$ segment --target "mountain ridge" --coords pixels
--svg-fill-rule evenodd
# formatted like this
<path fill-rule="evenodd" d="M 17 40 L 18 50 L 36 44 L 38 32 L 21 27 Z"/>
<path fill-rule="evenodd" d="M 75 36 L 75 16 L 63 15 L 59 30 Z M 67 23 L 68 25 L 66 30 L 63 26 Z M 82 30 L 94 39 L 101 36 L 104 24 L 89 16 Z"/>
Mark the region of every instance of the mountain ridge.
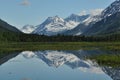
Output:
<path fill-rule="evenodd" d="M 120 0 L 117 0 L 114 2 L 109 6 L 102 12 L 100 17 L 102 18 L 104 18 L 94 24 L 91 28 L 84 32 L 83 35 L 91 36 L 96 35 L 101 35 L 110 34 L 118 32 L 120 32 L 119 28 L 120 30 L 120 21 L 119 23 L 120 19 Z"/>
<path fill-rule="evenodd" d="M 64 19 L 61 18 L 57 16 L 52 17 L 48 17 L 48 19 L 41 24 L 39 25 L 37 29 L 33 31 L 34 34 L 38 34 L 41 35 L 39 34 L 49 35 L 53 35 L 62 34 L 68 30 L 70 30 L 77 26 L 79 24 L 86 19 L 89 15 L 82 15 L 84 16 L 80 15 L 82 16 L 79 15 L 73 14 L 68 17 Z"/>
<path fill-rule="evenodd" d="M 0 27 L 1 29 L 0 30 L 1 32 L 8 31 L 19 33 L 21 33 L 21 31 L 15 27 L 9 24 L 1 19 L 0 20 Z"/>
<path fill-rule="evenodd" d="M 113 19 L 114 19 L 111 23 L 115 23 L 118 24 L 120 22 L 115 22 L 117 18 L 116 19 L 115 18 L 111 18 L 111 16 L 116 15 L 116 13 L 120 12 L 120 0 L 117 0 L 115 1 L 108 6 L 108 7 L 103 10 L 99 11 L 99 13 L 95 12 L 94 13 L 96 14 L 90 14 L 82 15 L 72 14 L 66 18 L 64 19 L 58 16 L 49 17 L 41 24 L 35 27 L 38 27 L 31 33 L 33 34 L 44 35 L 51 36 L 60 34 L 63 35 L 73 35 L 71 36 L 78 35 L 76 36 L 85 35 L 95 35 L 99 34 L 108 33 L 107 27 L 111 28 L 110 27 L 112 26 L 106 23 L 109 23 L 109 22 L 108 18 L 112 20 Z M 105 29 L 105 25 L 106 27 L 107 25 L 106 30 L 107 31 L 103 30 L 105 31 L 102 30 Z M 100 28 L 99 28 L 100 26 L 104 26 Z M 117 15 L 118 18 L 119 16 Z M 110 31 L 109 33 L 111 34 Z M 104 24 L 105 23 L 107 24 Z M 112 25 L 113 27 L 113 24 Z"/>

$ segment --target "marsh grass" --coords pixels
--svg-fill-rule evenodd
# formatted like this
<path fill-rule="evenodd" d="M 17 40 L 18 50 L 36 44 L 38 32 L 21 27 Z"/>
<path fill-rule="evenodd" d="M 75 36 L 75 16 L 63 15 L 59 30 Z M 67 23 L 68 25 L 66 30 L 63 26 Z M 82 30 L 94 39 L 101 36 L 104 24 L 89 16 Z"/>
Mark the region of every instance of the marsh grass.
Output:
<path fill-rule="evenodd" d="M 104 55 L 100 55 L 88 57 L 91 59 L 97 61 L 98 64 L 102 66 L 107 66 L 116 67 L 120 67 L 120 54 L 102 54 Z"/>
<path fill-rule="evenodd" d="M 98 49 L 102 50 L 106 50 L 119 51 L 120 49 L 120 42 L 18 42 L 20 43 L 16 42 L 0 42 L 0 58 L 8 55 L 14 52 L 29 51 L 45 50 L 91 50 L 89 49 L 93 50 Z M 116 55 L 109 55 L 103 54 L 105 55 L 100 55 L 88 57 L 91 58 L 89 59 L 96 60 L 100 65 L 107 66 L 105 65 L 110 66 L 117 67 L 119 66 L 120 68 L 120 54 L 118 55 L 114 54 Z"/>
<path fill-rule="evenodd" d="M 101 49 L 106 50 L 120 50 L 120 42 L 22 42 L 16 43 L 18 42 L 9 42 L 5 43 L 0 43 L 0 51 L 17 51 L 32 50 L 73 50 L 88 49 L 99 49 L 103 50 Z"/>

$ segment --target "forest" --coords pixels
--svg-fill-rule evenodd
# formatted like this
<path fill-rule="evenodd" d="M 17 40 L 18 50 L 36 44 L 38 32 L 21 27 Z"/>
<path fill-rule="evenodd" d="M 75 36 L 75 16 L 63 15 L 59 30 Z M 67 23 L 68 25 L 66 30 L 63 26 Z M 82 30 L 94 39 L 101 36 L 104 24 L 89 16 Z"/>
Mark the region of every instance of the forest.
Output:
<path fill-rule="evenodd" d="M 110 41 L 120 41 L 120 35 L 118 34 L 112 34 L 101 36 L 102 35 L 94 36 L 83 36 L 85 35 L 77 36 L 65 35 L 61 35 L 59 34 L 55 36 L 47 36 L 43 35 L 29 34 L 20 33 L 8 32 L 1 32 L 0 35 L 0 41 L 5 42 L 85 42 L 83 41 L 90 42 L 95 42 Z"/>

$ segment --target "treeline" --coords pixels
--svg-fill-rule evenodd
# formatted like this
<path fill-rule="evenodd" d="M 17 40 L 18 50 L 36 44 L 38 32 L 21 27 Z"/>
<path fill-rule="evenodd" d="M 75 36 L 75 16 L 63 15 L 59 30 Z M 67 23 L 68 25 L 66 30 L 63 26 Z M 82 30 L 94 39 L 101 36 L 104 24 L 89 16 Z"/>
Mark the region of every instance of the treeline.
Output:
<path fill-rule="evenodd" d="M 103 36 L 67 36 L 63 35 L 49 36 L 42 35 L 28 34 L 21 34 L 17 33 L 17 34 L 9 32 L 2 32 L 4 33 L 0 33 L 0 41 L 5 41 L 6 42 L 10 41 L 23 42 L 77 42 L 86 41 L 93 42 L 97 41 L 95 42 L 102 41 L 120 41 L 120 35 L 118 34 L 114 34 Z"/>
<path fill-rule="evenodd" d="M 109 35 L 105 36 L 73 36 L 67 35 L 69 36 L 63 35 L 49 36 L 41 35 L 27 34 L 22 34 L 24 35 L 20 35 L 19 39 L 20 37 L 20 41 L 25 42 L 32 42 L 30 41 L 35 42 L 79 42 L 84 41 L 93 42 L 97 41 L 95 42 L 100 41 L 120 41 L 120 35 L 118 34 Z"/>
<path fill-rule="evenodd" d="M 20 41 L 19 35 L 21 35 L 16 33 L 7 31 L 5 32 L 0 32 L 0 41 L 4 42 L 13 41 Z"/>

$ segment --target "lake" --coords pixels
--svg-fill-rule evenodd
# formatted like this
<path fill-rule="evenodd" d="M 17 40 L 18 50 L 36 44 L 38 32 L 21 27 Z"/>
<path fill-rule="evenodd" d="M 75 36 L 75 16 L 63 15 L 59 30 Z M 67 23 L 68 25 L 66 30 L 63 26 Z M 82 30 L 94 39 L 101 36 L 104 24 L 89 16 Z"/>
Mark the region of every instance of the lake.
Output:
<path fill-rule="evenodd" d="M 95 61 L 88 59 L 87 56 L 90 56 L 102 54 L 106 53 L 109 54 L 115 53 L 110 51 L 92 50 L 76 50 L 78 51 L 72 50 L 67 51 L 63 50 L 45 50 L 43 51 L 31 51 L 15 52 L 1 59 L 0 60 L 0 80 L 120 80 L 120 67 L 116 68 L 109 66 L 101 66 Z"/>

